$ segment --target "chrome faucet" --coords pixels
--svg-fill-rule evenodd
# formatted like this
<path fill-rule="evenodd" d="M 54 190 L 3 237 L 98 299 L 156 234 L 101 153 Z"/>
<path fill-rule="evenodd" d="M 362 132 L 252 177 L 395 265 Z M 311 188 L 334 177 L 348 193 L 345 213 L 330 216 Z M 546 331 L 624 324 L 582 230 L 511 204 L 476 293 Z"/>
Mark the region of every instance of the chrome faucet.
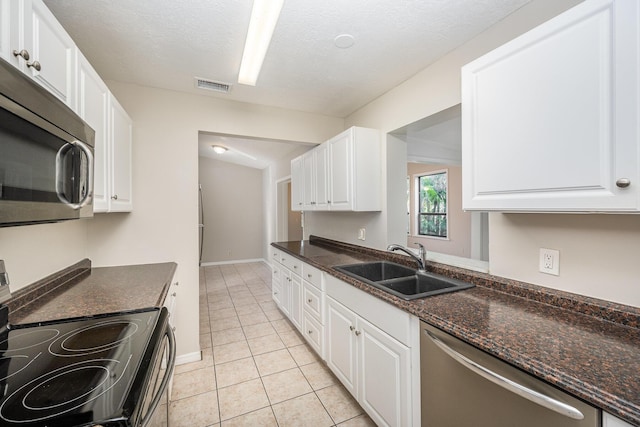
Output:
<path fill-rule="evenodd" d="M 426 251 L 424 246 L 420 243 L 415 243 L 419 248 L 419 252 L 418 257 L 414 254 L 408 249 L 398 244 L 392 244 L 388 245 L 387 250 L 392 252 L 398 250 L 402 251 L 413 258 L 417 263 L 419 268 L 418 269 L 419 272 L 426 272 Z"/>

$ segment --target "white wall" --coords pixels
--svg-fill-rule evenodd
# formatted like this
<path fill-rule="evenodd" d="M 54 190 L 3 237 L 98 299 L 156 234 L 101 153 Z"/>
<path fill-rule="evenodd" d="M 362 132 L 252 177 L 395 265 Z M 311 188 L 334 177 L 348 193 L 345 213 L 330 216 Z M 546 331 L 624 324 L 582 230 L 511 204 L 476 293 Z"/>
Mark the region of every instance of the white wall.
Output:
<path fill-rule="evenodd" d="M 199 182 L 202 186 L 204 214 L 204 231 L 202 263 L 221 262 L 262 258 L 263 241 L 264 235 L 262 170 L 200 156 L 199 161 Z"/>
<path fill-rule="evenodd" d="M 125 214 L 107 214 L 96 217 L 89 224 L 89 254 L 96 266 L 172 261 L 179 263 L 175 279 L 181 283 L 177 302 L 177 341 L 179 357 L 199 352 L 198 278 L 198 132 L 202 131 L 263 138 L 317 143 L 342 130 L 343 120 L 329 117 L 222 100 L 218 98 L 180 93 L 109 81 L 109 86 L 134 121 L 133 170 L 134 212 Z"/>
<path fill-rule="evenodd" d="M 88 257 L 87 248 L 87 225 L 92 219 L 81 219 L 52 224 L 43 224 L 4 228 L 0 228 L 0 259 L 4 260 L 10 281 L 10 290 L 14 292 L 38 280 Z"/>
<path fill-rule="evenodd" d="M 628 215 L 582 215 L 542 214 L 535 215 L 519 214 L 490 214 L 489 239 L 490 270 L 492 274 L 640 307 L 640 287 L 636 284 L 640 275 L 640 264 L 636 261 L 640 252 L 640 217 Z M 460 67 L 481 55 L 580 2 L 576 0 L 550 1 L 534 0 L 474 39 L 444 57 L 415 76 L 346 118 L 345 125 L 376 127 L 388 132 L 460 103 Z M 560 277 L 553 277 L 537 272 L 539 247 L 560 249 Z"/>

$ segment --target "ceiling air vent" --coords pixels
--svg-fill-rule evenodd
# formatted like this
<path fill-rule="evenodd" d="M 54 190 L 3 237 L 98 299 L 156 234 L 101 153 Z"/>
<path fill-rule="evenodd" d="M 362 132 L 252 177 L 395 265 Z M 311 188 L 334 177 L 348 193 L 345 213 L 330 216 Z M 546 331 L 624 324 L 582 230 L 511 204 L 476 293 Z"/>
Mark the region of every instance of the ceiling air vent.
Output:
<path fill-rule="evenodd" d="M 231 84 L 224 83 L 200 78 L 196 77 L 195 80 L 195 84 L 196 88 L 209 90 L 224 93 L 228 93 L 231 88 Z"/>

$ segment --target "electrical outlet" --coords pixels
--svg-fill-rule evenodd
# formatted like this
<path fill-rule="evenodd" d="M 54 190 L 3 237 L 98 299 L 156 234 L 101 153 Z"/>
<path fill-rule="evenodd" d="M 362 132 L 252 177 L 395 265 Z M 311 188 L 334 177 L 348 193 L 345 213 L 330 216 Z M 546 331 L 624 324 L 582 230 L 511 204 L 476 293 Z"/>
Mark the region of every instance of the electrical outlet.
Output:
<path fill-rule="evenodd" d="M 364 228 L 360 228 L 358 234 L 358 239 L 364 241 L 366 237 L 366 229 Z"/>
<path fill-rule="evenodd" d="M 559 251 L 557 250 L 542 248 L 540 248 L 539 259 L 539 271 L 546 274 L 549 274 L 559 276 Z"/>

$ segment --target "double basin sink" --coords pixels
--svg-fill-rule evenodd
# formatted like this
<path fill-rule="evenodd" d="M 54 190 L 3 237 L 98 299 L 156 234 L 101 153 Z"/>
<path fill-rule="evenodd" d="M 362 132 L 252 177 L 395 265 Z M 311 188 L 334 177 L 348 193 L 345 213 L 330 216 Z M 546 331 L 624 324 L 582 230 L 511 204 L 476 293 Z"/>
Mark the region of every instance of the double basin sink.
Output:
<path fill-rule="evenodd" d="M 337 266 L 334 269 L 389 293 L 406 300 L 410 300 L 471 288 L 473 284 L 431 273 L 417 270 L 406 266 L 386 261 L 371 262 Z"/>

